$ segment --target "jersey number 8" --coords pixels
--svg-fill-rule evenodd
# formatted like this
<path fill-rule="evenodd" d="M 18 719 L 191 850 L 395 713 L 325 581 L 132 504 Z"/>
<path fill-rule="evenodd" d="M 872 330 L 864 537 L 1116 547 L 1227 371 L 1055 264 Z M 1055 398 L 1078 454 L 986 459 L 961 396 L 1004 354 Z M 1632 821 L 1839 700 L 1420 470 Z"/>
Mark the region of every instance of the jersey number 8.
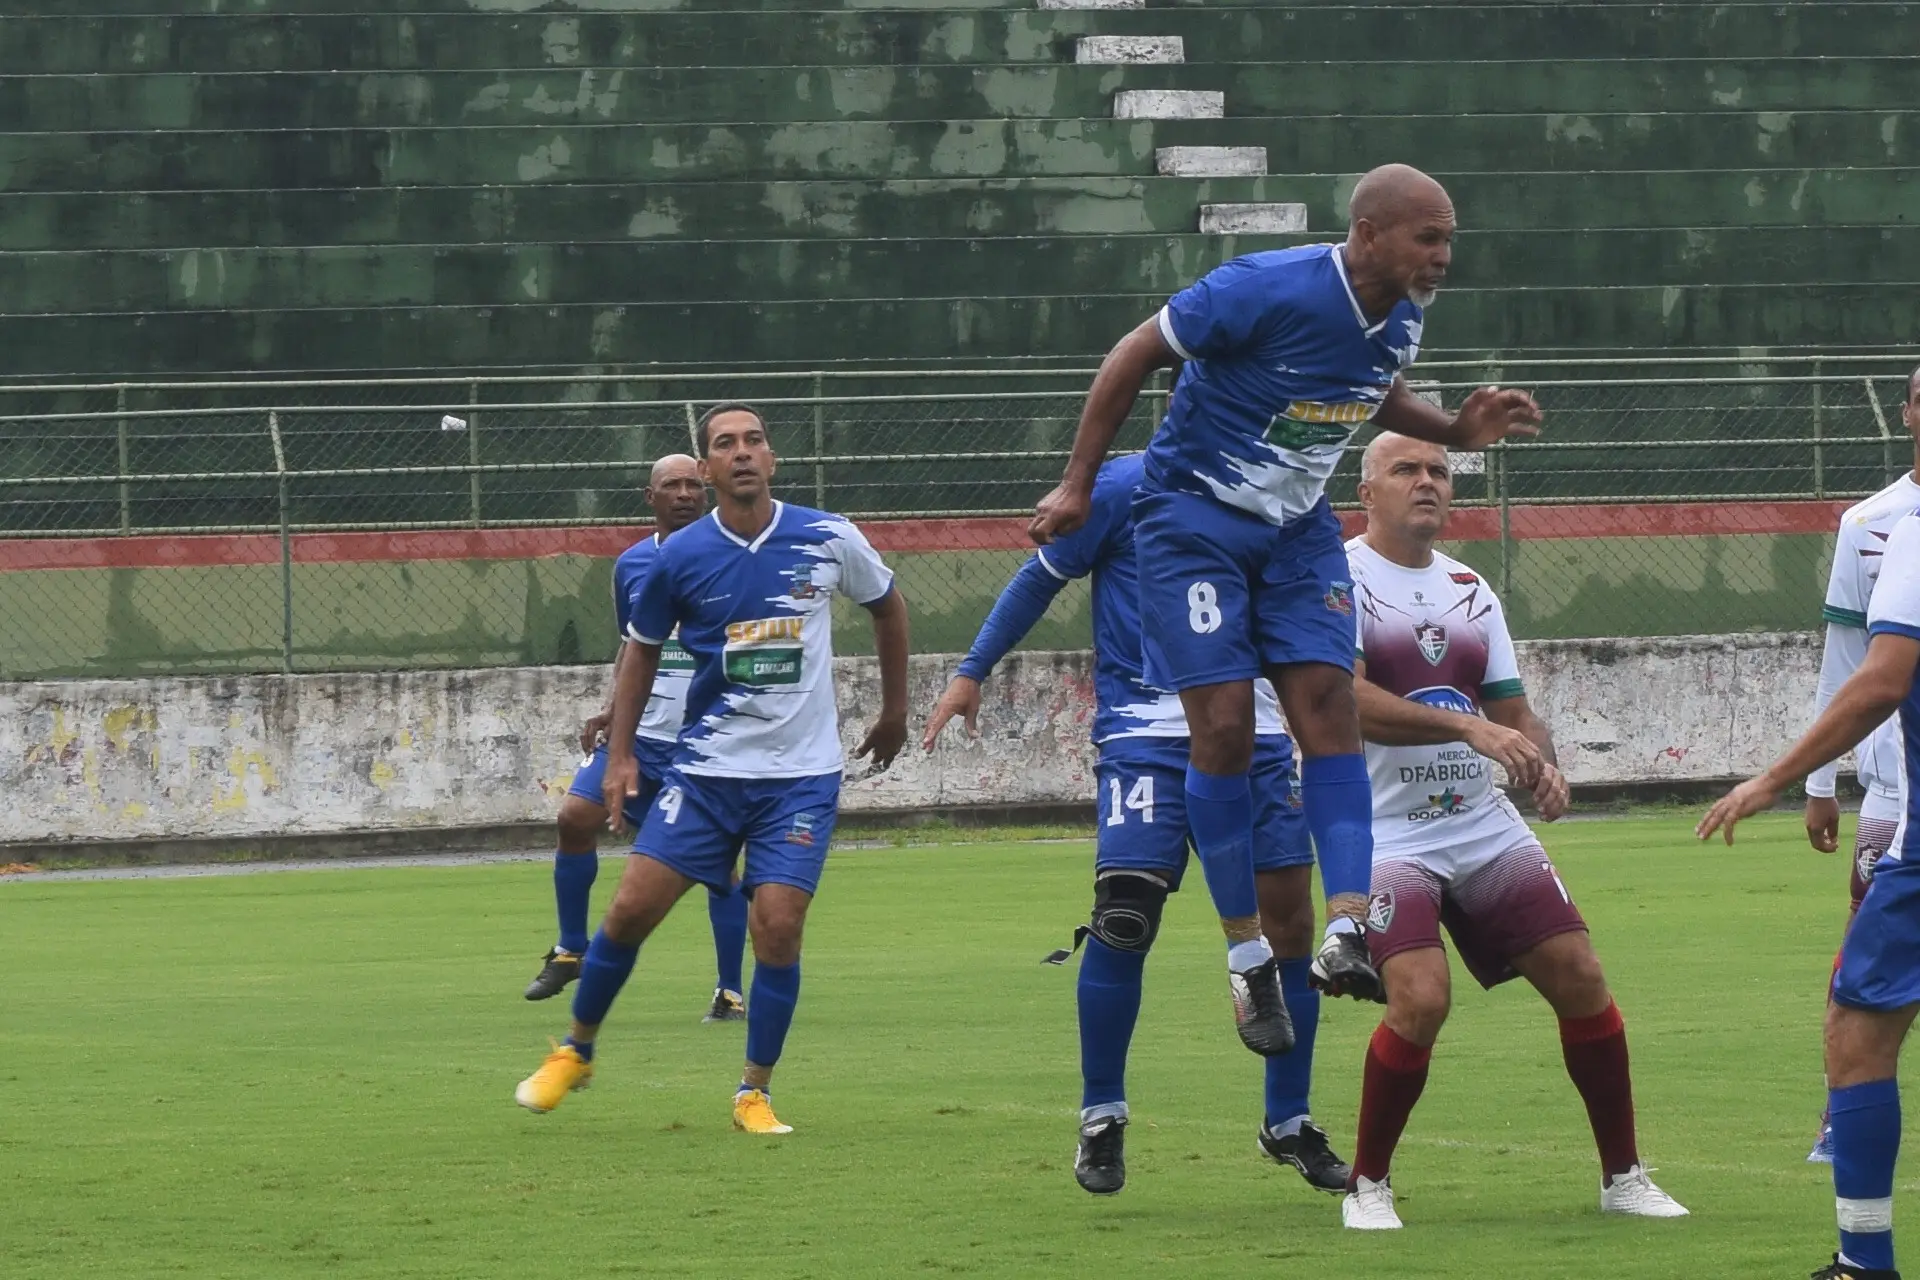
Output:
<path fill-rule="evenodd" d="M 1190 627 L 1195 633 L 1206 634 L 1215 631 L 1220 627 L 1222 620 L 1214 585 L 1209 582 L 1202 581 L 1191 584 L 1187 594 Z"/>

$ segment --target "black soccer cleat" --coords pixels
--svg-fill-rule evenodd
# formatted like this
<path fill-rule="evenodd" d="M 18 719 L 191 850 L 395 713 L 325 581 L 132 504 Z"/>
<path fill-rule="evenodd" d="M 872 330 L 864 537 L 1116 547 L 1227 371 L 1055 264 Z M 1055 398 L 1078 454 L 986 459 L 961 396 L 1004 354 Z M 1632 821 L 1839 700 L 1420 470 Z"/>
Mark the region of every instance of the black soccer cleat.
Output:
<path fill-rule="evenodd" d="M 1083 1189 L 1094 1195 L 1107 1196 L 1116 1194 L 1123 1189 L 1126 1179 L 1124 1156 L 1124 1131 L 1128 1121 L 1125 1116 L 1107 1116 L 1081 1125 L 1074 1167 L 1075 1179 Z"/>
<path fill-rule="evenodd" d="M 1385 1003 L 1384 986 L 1372 962 L 1365 938 L 1359 931 L 1327 935 L 1310 965 L 1309 984 L 1330 996 Z"/>
<path fill-rule="evenodd" d="M 725 988 L 716 988 L 711 1005 L 702 1019 L 703 1024 L 744 1021 L 747 1015 L 745 1001 L 739 993 Z"/>
<path fill-rule="evenodd" d="M 566 987 L 580 976 L 582 960 L 580 956 L 562 952 L 555 948 L 546 953 L 544 966 L 524 991 L 525 999 L 532 1001 L 545 1000 L 561 993 Z"/>
<path fill-rule="evenodd" d="M 1351 1168 L 1334 1153 L 1327 1134 L 1310 1122 L 1303 1122 L 1297 1134 L 1284 1136 L 1276 1135 L 1263 1123 L 1259 1130 L 1258 1143 L 1264 1154 L 1279 1164 L 1294 1167 L 1311 1188 L 1324 1192 L 1338 1194 L 1346 1192 Z"/>
<path fill-rule="evenodd" d="M 1836 1253 L 1833 1263 L 1811 1274 L 1810 1280 L 1901 1280 L 1897 1270 L 1864 1268 L 1841 1262 Z"/>
<path fill-rule="evenodd" d="M 1290 1014 L 1285 1004 L 1280 983 L 1278 958 L 1271 959 L 1245 972 L 1228 971 L 1234 1006 L 1236 1027 L 1244 1044 L 1255 1053 L 1268 1057 L 1284 1055 L 1293 1049 L 1296 1037 Z"/>

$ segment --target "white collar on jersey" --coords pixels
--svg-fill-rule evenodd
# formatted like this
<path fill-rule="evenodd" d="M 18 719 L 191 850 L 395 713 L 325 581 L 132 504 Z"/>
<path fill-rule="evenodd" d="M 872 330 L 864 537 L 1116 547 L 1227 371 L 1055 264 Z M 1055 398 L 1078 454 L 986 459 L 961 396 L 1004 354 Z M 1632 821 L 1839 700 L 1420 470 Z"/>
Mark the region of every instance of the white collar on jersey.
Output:
<path fill-rule="evenodd" d="M 719 519 L 717 508 L 709 514 L 717 529 L 727 538 L 736 544 L 750 551 L 757 551 L 771 535 L 780 522 L 784 509 L 784 503 L 778 500 L 774 500 L 772 516 L 765 528 L 750 542 L 742 538 Z"/>
<path fill-rule="evenodd" d="M 1354 315 L 1361 328 L 1370 337 L 1378 333 L 1391 317 L 1391 308 L 1388 317 L 1375 324 L 1369 325 L 1366 315 L 1353 290 L 1348 276 L 1344 255 L 1344 245 L 1335 244 L 1331 254 L 1337 275 L 1348 298 Z"/>

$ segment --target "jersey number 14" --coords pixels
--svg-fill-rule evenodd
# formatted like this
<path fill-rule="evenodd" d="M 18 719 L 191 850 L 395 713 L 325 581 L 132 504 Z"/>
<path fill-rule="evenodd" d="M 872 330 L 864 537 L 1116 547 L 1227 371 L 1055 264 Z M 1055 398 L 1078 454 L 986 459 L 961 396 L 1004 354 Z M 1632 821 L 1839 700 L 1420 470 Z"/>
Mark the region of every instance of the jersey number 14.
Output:
<path fill-rule="evenodd" d="M 1152 824 L 1154 820 L 1154 804 L 1153 779 L 1152 775 L 1143 775 L 1137 779 L 1122 799 L 1122 780 L 1117 777 L 1109 778 L 1110 811 L 1106 826 L 1119 826 L 1125 823 L 1127 809 L 1140 813 L 1143 823 Z"/>

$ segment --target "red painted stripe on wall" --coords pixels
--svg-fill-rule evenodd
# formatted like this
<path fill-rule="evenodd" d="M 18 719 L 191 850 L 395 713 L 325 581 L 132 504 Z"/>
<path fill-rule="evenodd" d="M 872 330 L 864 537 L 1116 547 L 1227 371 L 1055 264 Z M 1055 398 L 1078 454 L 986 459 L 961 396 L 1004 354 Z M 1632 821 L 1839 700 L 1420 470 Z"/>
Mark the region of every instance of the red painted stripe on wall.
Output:
<path fill-rule="evenodd" d="M 1829 500 L 1735 503 L 1651 503 L 1568 506 L 1514 506 L 1509 513 L 1513 537 L 1523 540 L 1622 537 L 1832 533 L 1848 503 Z M 301 564 L 457 560 L 514 560 L 570 555 L 610 558 L 650 531 L 648 525 L 394 532 L 300 533 L 292 538 L 292 558 Z M 278 564 L 283 552 L 275 534 L 0 539 L 0 572 L 29 570 L 198 567 Z M 882 553 L 923 553 L 964 550 L 1027 550 L 1026 518 L 980 517 L 862 523 L 871 541 Z M 1500 537 L 1500 512 L 1477 507 L 1456 510 L 1447 534 L 1452 541 L 1491 541 Z M 1350 511 L 1341 518 L 1348 536 L 1364 530 L 1364 516 Z"/>

